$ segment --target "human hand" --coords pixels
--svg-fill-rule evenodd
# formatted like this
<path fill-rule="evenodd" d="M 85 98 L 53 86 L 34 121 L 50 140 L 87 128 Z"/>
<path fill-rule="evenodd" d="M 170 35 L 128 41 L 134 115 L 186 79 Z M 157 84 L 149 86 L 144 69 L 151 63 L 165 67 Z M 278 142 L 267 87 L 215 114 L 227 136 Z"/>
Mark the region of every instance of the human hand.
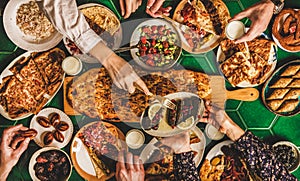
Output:
<path fill-rule="evenodd" d="M 211 124 L 222 133 L 226 134 L 231 140 L 235 141 L 241 137 L 244 133 L 245 131 L 241 128 L 226 114 L 225 110 L 223 110 L 214 105 L 212 105 L 210 101 L 206 101 L 205 104 L 206 109 L 201 119 L 200 118 L 200 122 L 208 123 Z"/>
<path fill-rule="evenodd" d="M 3 133 L 0 148 L 1 148 L 0 153 L 0 180 L 5 180 L 11 170 L 17 163 L 19 159 L 23 152 L 27 149 L 30 139 L 31 138 L 21 139 L 13 139 L 19 130 L 25 130 L 29 129 L 25 127 L 24 126 L 20 124 L 16 126 L 13 126 L 4 130 Z M 16 145 L 20 144 L 18 147 Z"/>
<path fill-rule="evenodd" d="M 121 13 L 122 15 L 125 19 L 129 17 L 131 13 L 135 12 L 142 3 L 142 0 L 119 0 L 120 5 L 121 9 Z"/>
<path fill-rule="evenodd" d="M 184 131 L 186 132 L 169 137 L 162 138 L 158 143 L 154 145 L 158 146 L 157 144 L 161 144 L 165 145 L 169 147 L 177 154 L 191 151 L 190 142 L 190 136 L 189 131 Z"/>
<path fill-rule="evenodd" d="M 201 119 L 200 118 L 200 122 L 207 123 L 211 124 L 222 133 L 226 133 L 226 125 L 233 123 L 233 121 L 228 116 L 225 111 L 221 109 L 215 105 L 211 104 L 211 102 L 210 101 L 206 101 L 205 104 L 205 110 Z"/>
<path fill-rule="evenodd" d="M 155 18 L 157 17 L 161 17 L 163 15 L 168 16 L 171 14 L 169 13 L 172 8 L 173 7 L 169 6 L 165 8 L 163 6 L 163 2 L 166 0 L 148 0 L 147 3 L 146 13 L 150 15 Z"/>
<path fill-rule="evenodd" d="M 239 13 L 234 16 L 230 21 L 239 20 L 244 19 L 242 18 L 248 17 L 251 21 L 251 25 L 249 31 L 243 36 L 234 42 L 239 43 L 252 40 L 256 37 L 258 36 L 265 31 L 272 17 L 274 8 L 274 4 L 269 0 L 263 0 L 259 2 Z"/>
<path fill-rule="evenodd" d="M 130 93 L 134 93 L 135 89 L 134 83 L 140 87 L 144 92 L 147 95 L 152 95 L 145 84 L 135 72 L 131 66 L 122 58 L 117 55 L 108 47 L 103 43 L 101 42 L 99 43 L 98 43 L 91 49 L 89 53 L 93 56 L 98 59 L 101 64 L 106 68 L 115 85 L 122 89 L 126 90 Z"/>
<path fill-rule="evenodd" d="M 108 59 L 108 60 L 103 63 L 104 67 L 106 68 L 115 84 L 116 85 L 120 88 L 127 90 L 128 90 L 129 93 L 133 93 L 135 91 L 135 87 L 134 84 L 137 84 L 139 88 L 143 90 L 146 95 L 152 95 L 145 84 L 135 72 L 128 62 L 127 62 L 123 59 L 115 54 L 112 54 Z"/>
<path fill-rule="evenodd" d="M 118 161 L 116 165 L 116 180 L 119 181 L 144 181 L 145 173 L 143 164 L 141 160 L 138 156 L 133 156 L 132 153 L 128 152 L 126 156 L 126 159 L 124 159 L 124 151 L 120 151 L 118 157 Z"/>

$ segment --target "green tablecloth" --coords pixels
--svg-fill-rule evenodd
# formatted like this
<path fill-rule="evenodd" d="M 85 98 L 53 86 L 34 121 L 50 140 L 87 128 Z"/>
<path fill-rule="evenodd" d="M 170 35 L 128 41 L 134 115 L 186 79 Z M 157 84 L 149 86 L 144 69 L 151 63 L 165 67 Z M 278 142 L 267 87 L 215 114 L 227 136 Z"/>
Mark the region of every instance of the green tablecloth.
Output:
<path fill-rule="evenodd" d="M 292 142 L 298 146 L 300 146 L 300 130 L 298 126 L 300 118 L 299 114 L 292 117 L 280 117 L 270 112 L 263 104 L 263 103 L 260 97 L 259 99 L 253 102 L 247 102 L 228 100 L 226 104 L 226 111 L 232 119 L 245 129 L 250 130 L 256 135 L 271 142 L 274 142 L 278 140 L 287 140 Z M 183 51 L 182 55 L 180 59 L 182 65 L 188 69 L 205 72 L 211 74 L 218 74 L 218 71 L 215 65 L 215 50 L 203 54 L 193 55 Z M 3 27 L 3 21 L 0 22 L 0 71 L 2 71 L 12 60 L 26 51 L 19 48 L 10 41 L 7 36 Z M 28 164 L 31 156 L 39 147 L 33 142 L 31 142 L 27 151 L 22 156 L 20 160 L 11 173 L 8 180 L 31 180 L 28 170 Z M 146 0 L 144 0 L 143 5 L 127 20 L 122 19 L 119 12 L 118 0 L 96 0 L 92 1 L 86 0 L 78 0 L 78 4 L 90 3 L 93 2 L 103 4 L 105 5 L 115 12 L 122 22 L 143 18 L 150 18 L 145 12 Z M 258 1 L 259 0 L 224 0 L 232 16 Z M 288 61 L 296 59 L 300 57 L 300 53 L 289 53 L 279 49 L 278 52 L 278 62 L 277 67 L 279 67 Z M 23 125 L 28 126 L 32 117 L 17 121 L 10 121 L 1 116 L 0 121 L 0 133 L 7 127 L 13 125 L 22 123 Z M 51 102 L 45 107 L 55 107 L 63 110 L 63 93 L 61 89 Z M 74 126 L 74 134 L 87 121 L 86 117 L 77 117 L 71 116 Z M 300 1 L 286 0 L 286 7 L 300 8 Z M 72 174 L 70 180 L 83 180 L 73 167 Z M 177 0 L 166 0 L 165 4 L 171 5 L 174 10 L 179 1 Z M 125 133 L 131 128 L 121 123 L 116 123 L 122 130 Z M 1 19 L 7 0 L 5 0 L 1 2 L 0 1 Z M 204 153 L 207 153 L 211 147 L 217 143 L 216 141 L 209 142 Z M 300 169 L 296 170 L 293 174 L 299 178 L 300 178 Z M 273 20 L 272 20 L 266 32 L 270 36 L 270 32 Z M 121 54 L 125 59 L 130 60 L 129 54 Z M 62 42 L 57 46 L 65 50 L 66 50 Z M 128 43 L 130 37 L 124 37 L 123 41 Z M 69 153 L 70 144 L 63 149 Z M 203 130 L 204 124 L 197 124 Z M 257 89 L 261 92 L 262 86 L 258 86 Z M 231 90 L 231 88 L 227 83 L 227 88 Z M 251 22 L 244 21 L 247 25 Z M 132 126 L 138 126 L 133 124 Z"/>

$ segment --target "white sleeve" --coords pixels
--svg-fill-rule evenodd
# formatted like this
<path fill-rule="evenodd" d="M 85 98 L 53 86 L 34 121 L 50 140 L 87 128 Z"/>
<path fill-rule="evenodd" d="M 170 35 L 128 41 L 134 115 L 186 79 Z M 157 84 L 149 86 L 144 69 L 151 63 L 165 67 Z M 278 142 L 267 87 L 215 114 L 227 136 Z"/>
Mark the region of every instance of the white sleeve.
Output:
<path fill-rule="evenodd" d="M 36 2 L 41 6 L 47 15 L 49 19 L 58 31 L 62 34 L 67 37 L 71 40 L 75 42 L 75 43 L 82 52 L 87 53 L 98 43 L 103 40 L 89 27 L 89 26 L 83 14 L 78 10 L 77 5 L 75 0 L 37 0 Z"/>

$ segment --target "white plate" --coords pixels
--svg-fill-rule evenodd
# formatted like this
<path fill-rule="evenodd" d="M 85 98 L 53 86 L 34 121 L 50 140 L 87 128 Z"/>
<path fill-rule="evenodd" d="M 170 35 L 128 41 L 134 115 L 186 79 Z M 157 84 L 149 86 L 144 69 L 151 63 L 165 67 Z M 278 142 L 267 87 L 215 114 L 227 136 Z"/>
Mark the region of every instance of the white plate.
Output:
<path fill-rule="evenodd" d="M 24 34 L 17 25 L 16 23 L 16 19 L 17 11 L 20 6 L 25 3 L 27 3 L 31 0 L 10 0 L 7 4 L 4 11 L 3 18 L 3 23 L 5 31 L 11 41 L 22 49 L 32 51 L 43 51 L 48 50 L 54 47 L 62 40 L 62 36 L 59 32 L 55 30 L 55 31 L 51 36 L 40 41 L 38 41 L 34 40 L 31 36 L 27 35 Z"/>
<path fill-rule="evenodd" d="M 9 70 L 21 57 L 28 57 L 33 52 L 29 51 L 22 54 L 13 60 L 11 62 L 1 73 L 0 76 L 0 83 L 2 83 L 3 78 L 9 76 L 14 74 Z M 0 114 L 4 117 L 9 120 L 18 120 L 26 118 L 32 115 L 33 115 L 33 113 L 29 113 L 19 117 L 15 118 L 10 118 L 8 114 L 2 106 L 0 104 Z M 56 91 L 50 98 L 47 95 L 48 100 L 46 104 L 42 106 L 44 106 L 47 105 L 57 93 L 63 84 L 64 79 L 65 77 L 65 73 L 63 73 L 63 78 L 62 78 L 60 86 L 58 87 Z"/>
<path fill-rule="evenodd" d="M 166 65 L 160 67 L 158 66 L 152 66 L 154 67 L 149 66 L 143 62 L 137 54 L 139 50 L 138 48 L 134 48 L 130 49 L 131 56 L 133 57 L 133 58 L 139 65 L 148 70 L 157 71 L 163 71 L 170 68 L 177 63 L 177 61 L 180 57 L 182 49 L 181 47 L 182 47 L 181 39 L 177 30 L 172 24 L 165 20 L 161 19 L 149 19 L 139 24 L 135 29 L 132 34 L 130 41 L 130 46 L 134 46 L 138 44 L 140 40 L 141 36 L 141 33 L 140 28 L 146 26 L 150 26 L 148 27 L 155 26 L 166 26 L 171 32 L 175 33 L 176 37 L 176 41 L 175 43 L 178 49 L 180 50 L 176 51 L 173 62 Z"/>
<path fill-rule="evenodd" d="M 72 170 L 72 166 L 71 161 L 68 155 L 65 151 L 58 149 L 60 148 L 52 147 L 44 147 L 46 148 L 42 148 L 36 151 L 32 156 L 30 160 L 28 170 L 29 168 L 29 173 L 31 177 L 34 181 L 38 181 L 40 180 L 36 177 L 35 173 L 34 166 L 36 162 L 36 158 L 43 152 L 53 150 L 57 150 L 65 154 L 68 159 L 70 166 L 70 173 L 67 179 L 65 180 L 68 180 L 71 175 Z"/>
<path fill-rule="evenodd" d="M 159 124 L 159 126 L 157 130 L 149 129 L 151 130 L 143 130 L 148 134 L 154 136 L 162 137 L 166 137 L 171 136 L 184 132 L 185 130 L 180 129 L 177 127 L 176 126 L 173 128 L 170 126 L 168 124 L 165 118 L 166 117 L 163 117 Z M 202 99 L 198 96 L 195 94 L 188 92 L 176 92 L 178 93 L 169 94 L 165 96 L 167 98 L 171 100 L 172 99 L 181 99 L 191 97 L 197 98 L 199 99 L 199 103 L 198 108 L 197 115 L 192 115 L 190 116 L 194 116 L 194 124 L 191 128 L 195 127 L 198 122 L 199 117 L 197 116 L 202 116 L 202 115 L 204 111 L 204 103 Z M 145 111 L 144 111 L 141 116 L 141 122 L 144 115 Z M 167 115 L 165 114 L 163 113 L 163 115 Z M 144 109 L 147 110 L 149 109 Z"/>
<path fill-rule="evenodd" d="M 226 140 L 224 141 L 219 143 L 212 148 L 208 153 L 206 157 L 206 159 L 210 160 L 214 157 L 218 155 L 223 155 L 225 154 L 221 151 L 221 147 L 225 145 L 229 145 L 233 143 L 234 142 L 230 140 Z"/>
<path fill-rule="evenodd" d="M 269 57 L 268 64 L 270 64 L 272 65 L 270 70 L 264 78 L 264 81 L 260 81 L 262 82 L 259 84 L 252 84 L 248 82 L 244 81 L 239 83 L 236 87 L 246 88 L 247 87 L 254 87 L 263 84 L 273 72 L 275 70 L 277 62 L 277 48 L 276 46 L 272 46 L 270 55 Z M 222 50 L 221 47 L 222 46 L 219 46 L 217 52 L 216 60 L 219 65 L 219 69 L 220 73 L 224 76 L 226 80 L 228 80 L 224 75 L 221 69 L 220 68 L 220 62 L 226 61 L 225 60 L 225 55 Z M 267 39 L 269 39 L 266 34 L 265 34 L 260 35 L 264 37 Z M 250 28 L 246 28 L 246 31 L 250 30 L 248 29 Z M 230 82 L 229 80 L 228 82 Z"/>
<path fill-rule="evenodd" d="M 97 63 L 100 61 L 88 54 L 81 54 L 75 53 L 71 51 L 70 47 L 67 46 L 67 37 L 64 36 L 63 39 L 64 44 L 66 48 L 70 54 L 77 57 L 83 61 L 87 63 Z M 115 40 L 114 45 L 112 48 L 112 49 L 116 49 L 120 47 L 122 40 L 122 31 L 121 24 L 119 28 L 114 34 Z M 116 15 L 108 8 L 100 4 L 94 3 L 89 3 L 78 6 L 78 10 L 90 7 L 97 6 L 101 7 L 105 9 L 109 12 L 117 19 L 118 19 Z M 120 25 L 120 22 L 119 23 Z"/>
<path fill-rule="evenodd" d="M 295 53 L 300 51 L 294 51 L 288 50 L 281 46 L 281 45 L 278 39 L 274 36 L 273 31 L 272 33 L 272 37 L 274 41 L 281 49 L 291 53 Z M 278 26 L 277 24 L 277 29 L 281 29 L 284 21 L 288 16 L 288 14 L 286 14 L 281 18 L 281 22 L 280 20 Z M 293 10 L 299 11 L 299 9 L 295 9 Z"/>
<path fill-rule="evenodd" d="M 186 40 L 186 39 L 182 33 L 179 33 L 181 37 L 183 49 L 189 53 L 198 54 L 207 52 L 215 48 L 219 45 L 219 41 L 221 37 L 217 35 L 213 35 L 213 37 L 207 42 L 201 46 L 201 48 L 194 50 L 193 49 L 188 43 Z M 182 22 L 182 17 L 180 16 L 180 12 L 186 3 L 188 3 L 187 0 L 182 0 L 177 6 L 175 10 L 173 15 L 173 19 L 178 22 Z M 226 9 L 228 15 L 230 14 L 228 9 L 224 2 L 222 1 L 218 1 L 223 4 L 224 9 Z M 230 19 L 230 17 L 227 18 Z"/>
<path fill-rule="evenodd" d="M 86 125 L 79 130 L 74 137 L 74 138 L 71 145 L 70 152 L 71 159 L 74 167 L 80 176 L 86 180 L 97 180 L 96 173 L 88 152 L 84 144 L 81 140 L 78 135 L 84 129 L 88 126 L 96 123 L 97 122 L 93 122 Z M 125 141 L 125 137 L 123 133 L 117 128 L 119 139 L 124 141 L 120 141 L 123 148 L 127 149 L 127 147 Z M 112 124 L 105 122 L 103 122 L 104 125 L 108 125 L 109 127 L 113 126 Z"/>
<path fill-rule="evenodd" d="M 193 160 L 194 160 L 196 167 L 198 167 L 203 157 L 204 152 L 206 144 L 206 140 L 204 135 L 201 130 L 197 127 L 195 127 L 189 132 L 194 132 L 201 141 L 200 142 L 191 144 L 191 147 L 192 151 L 198 152 L 197 153 Z M 153 153 L 155 149 L 160 149 L 154 146 L 154 144 L 159 141 L 155 138 L 153 138 L 145 147 L 142 152 L 141 151 L 140 157 L 143 162 L 144 163 L 148 162 L 147 161 Z"/>
<path fill-rule="evenodd" d="M 71 120 L 65 113 L 58 109 L 54 108 L 46 108 L 42 110 L 39 113 L 33 117 L 30 123 L 30 128 L 36 129 L 38 133 L 34 139 L 35 143 L 41 147 L 47 146 L 54 147 L 62 148 L 66 146 L 68 144 L 72 137 L 73 131 L 73 125 Z M 47 131 L 53 131 L 56 129 L 52 126 L 48 127 L 50 128 L 45 128 L 40 125 L 37 121 L 36 119 L 39 115 L 40 116 L 48 117 L 49 114 L 54 112 L 57 113 L 60 115 L 60 119 L 61 121 L 65 121 L 69 126 L 69 128 L 65 131 L 59 131 L 63 134 L 64 138 L 64 141 L 61 143 L 53 139 L 52 143 L 48 145 L 44 145 L 43 140 L 43 133 L 45 133 Z"/>

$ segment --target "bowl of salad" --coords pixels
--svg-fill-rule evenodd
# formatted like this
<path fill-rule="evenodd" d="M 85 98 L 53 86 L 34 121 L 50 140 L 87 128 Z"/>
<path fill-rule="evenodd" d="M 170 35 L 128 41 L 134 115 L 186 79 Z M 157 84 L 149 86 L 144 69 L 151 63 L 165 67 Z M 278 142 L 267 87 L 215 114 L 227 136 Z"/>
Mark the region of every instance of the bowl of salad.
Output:
<path fill-rule="evenodd" d="M 135 46 L 135 48 L 131 49 L 131 54 L 134 60 L 138 65 L 147 70 L 154 71 L 160 71 L 169 69 L 174 66 L 177 62 L 181 54 L 182 49 L 180 37 L 175 27 L 170 23 L 162 19 L 151 19 L 143 22 L 137 26 L 132 35 L 130 43 L 130 46 Z"/>

